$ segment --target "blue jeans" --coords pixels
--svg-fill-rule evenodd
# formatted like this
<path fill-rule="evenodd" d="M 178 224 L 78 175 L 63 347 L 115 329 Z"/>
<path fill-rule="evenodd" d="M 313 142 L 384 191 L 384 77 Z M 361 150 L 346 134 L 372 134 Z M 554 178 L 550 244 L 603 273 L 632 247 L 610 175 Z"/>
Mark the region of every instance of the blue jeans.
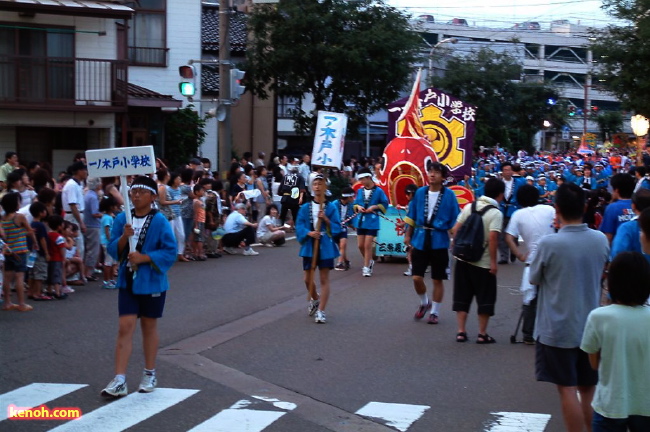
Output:
<path fill-rule="evenodd" d="M 634 415 L 624 419 L 619 419 L 607 418 L 594 411 L 592 423 L 593 432 L 627 432 L 628 430 L 631 432 L 643 432 L 650 431 L 650 417 Z"/>

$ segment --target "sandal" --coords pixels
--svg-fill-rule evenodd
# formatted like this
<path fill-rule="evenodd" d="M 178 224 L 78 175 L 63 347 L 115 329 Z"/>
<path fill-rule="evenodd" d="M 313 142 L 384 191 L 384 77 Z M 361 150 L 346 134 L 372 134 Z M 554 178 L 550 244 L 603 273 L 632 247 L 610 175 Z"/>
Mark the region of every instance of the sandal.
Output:
<path fill-rule="evenodd" d="M 456 342 L 466 342 L 468 339 L 467 334 L 464 332 L 458 332 L 456 336 Z"/>
<path fill-rule="evenodd" d="M 10 303 L 12 304 L 7 304 L 3 305 L 2 310 L 5 311 L 10 311 L 15 310 L 19 307 L 18 306 L 17 304 Z"/>
<path fill-rule="evenodd" d="M 28 296 L 28 299 L 35 301 L 44 301 L 53 300 L 53 298 L 44 294 L 39 294 L 41 295 L 33 296 Z"/>
<path fill-rule="evenodd" d="M 491 344 L 496 343 L 496 340 L 490 336 L 486 333 L 487 334 L 478 334 L 478 337 L 476 343 L 479 344 Z"/>
<path fill-rule="evenodd" d="M 14 309 L 20 312 L 27 312 L 33 310 L 33 307 L 30 305 L 27 304 L 23 305 L 19 305 Z"/>

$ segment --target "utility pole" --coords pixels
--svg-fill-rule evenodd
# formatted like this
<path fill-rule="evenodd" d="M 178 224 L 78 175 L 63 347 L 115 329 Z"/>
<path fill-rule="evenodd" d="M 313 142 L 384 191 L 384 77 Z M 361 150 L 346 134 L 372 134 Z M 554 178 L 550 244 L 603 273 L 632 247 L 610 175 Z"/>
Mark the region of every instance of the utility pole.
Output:
<path fill-rule="evenodd" d="M 218 139 L 219 148 L 218 155 L 220 160 L 218 164 L 222 177 L 228 173 L 232 151 L 232 135 L 230 91 L 230 71 L 231 67 L 230 56 L 229 25 L 229 20 L 231 12 L 230 4 L 230 0 L 219 0 L 219 103 L 224 105 L 225 120 L 218 122 Z"/>

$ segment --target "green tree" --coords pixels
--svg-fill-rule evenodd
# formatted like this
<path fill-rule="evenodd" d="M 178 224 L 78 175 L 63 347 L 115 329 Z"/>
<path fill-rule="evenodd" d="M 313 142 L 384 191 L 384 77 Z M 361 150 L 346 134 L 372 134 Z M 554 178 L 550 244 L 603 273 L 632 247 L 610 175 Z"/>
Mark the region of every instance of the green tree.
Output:
<path fill-rule="evenodd" d="M 617 111 L 608 111 L 601 114 L 596 117 L 596 121 L 599 127 L 603 140 L 610 139 L 612 134 L 622 132 L 623 128 L 623 117 L 621 113 Z"/>
<path fill-rule="evenodd" d="M 165 157 L 168 162 L 168 166 L 173 169 L 183 164 L 186 164 L 191 157 L 195 156 L 200 145 L 204 142 L 206 134 L 204 130 L 205 124 L 205 119 L 200 117 L 194 109 L 193 104 L 168 115 L 165 120 Z"/>
<path fill-rule="evenodd" d="M 543 121 L 547 120 L 557 127 L 561 127 L 565 122 L 560 106 L 546 103 L 549 99 L 558 100 L 558 93 L 548 85 L 517 82 L 520 78 L 522 67 L 518 60 L 507 53 L 496 53 L 486 47 L 463 57 L 454 57 L 447 62 L 445 76 L 434 79 L 432 84 L 469 104 L 477 106 L 475 145 L 493 146 L 499 143 L 511 149 L 531 149 L 533 135 L 543 128 Z"/>
<path fill-rule="evenodd" d="M 269 97 L 271 91 L 282 97 L 291 97 L 298 101 L 292 113 L 297 133 L 308 134 L 314 130 L 316 110 L 327 110 L 346 113 L 350 118 L 349 131 L 362 118 L 381 109 L 399 97 L 399 93 L 408 81 L 422 39 L 409 29 L 408 17 L 394 8 L 385 5 L 379 0 L 282 0 L 276 5 L 256 5 L 249 21 L 249 30 L 253 36 L 247 47 L 247 87 L 261 98 Z M 315 109 L 309 112 L 304 97 L 313 97 Z"/>
<path fill-rule="evenodd" d="M 650 59 L 650 0 L 604 0 L 602 7 L 608 14 L 626 24 L 621 25 L 611 24 L 603 29 L 595 29 L 591 31 L 591 35 L 594 66 L 594 76 L 606 90 L 612 93 L 621 101 L 624 108 L 640 113 L 646 116 L 650 116 L 650 100 L 647 96 L 650 92 L 650 78 L 647 72 Z"/>

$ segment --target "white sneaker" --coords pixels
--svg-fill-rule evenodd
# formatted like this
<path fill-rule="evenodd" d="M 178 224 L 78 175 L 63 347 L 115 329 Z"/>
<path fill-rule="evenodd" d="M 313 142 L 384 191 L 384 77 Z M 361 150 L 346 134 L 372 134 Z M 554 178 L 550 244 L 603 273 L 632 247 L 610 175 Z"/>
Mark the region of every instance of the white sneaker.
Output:
<path fill-rule="evenodd" d="M 362 276 L 365 277 L 370 277 L 371 275 L 371 271 L 369 267 L 362 267 Z"/>
<path fill-rule="evenodd" d="M 320 300 L 318 299 L 316 300 L 311 300 L 309 301 L 308 312 L 309 316 L 313 316 L 316 312 L 320 303 Z"/>
<path fill-rule="evenodd" d="M 62 293 L 67 294 L 74 293 L 75 291 L 74 289 L 69 286 L 65 285 L 67 286 L 63 286 L 61 290 Z"/>
<path fill-rule="evenodd" d="M 410 265 L 407 270 L 408 271 L 403 272 L 403 275 L 406 276 L 412 276 L 412 269 Z"/>
<path fill-rule="evenodd" d="M 258 254 L 260 253 L 255 251 L 251 248 L 244 250 L 243 255 L 246 256 L 255 256 L 260 255 Z"/>
<path fill-rule="evenodd" d="M 324 311 L 318 310 L 317 309 L 315 316 L 315 320 L 314 318 L 315 323 L 326 323 L 326 315 Z"/>
<path fill-rule="evenodd" d="M 127 385 L 125 381 L 120 381 L 116 378 L 112 378 L 114 379 L 108 384 L 106 388 L 102 390 L 101 395 L 105 397 L 107 396 L 116 397 L 126 396 L 128 393 Z"/>
<path fill-rule="evenodd" d="M 149 375 L 145 372 L 143 375 L 138 391 L 141 393 L 149 393 L 154 391 L 157 385 L 157 380 L 155 375 Z"/>

